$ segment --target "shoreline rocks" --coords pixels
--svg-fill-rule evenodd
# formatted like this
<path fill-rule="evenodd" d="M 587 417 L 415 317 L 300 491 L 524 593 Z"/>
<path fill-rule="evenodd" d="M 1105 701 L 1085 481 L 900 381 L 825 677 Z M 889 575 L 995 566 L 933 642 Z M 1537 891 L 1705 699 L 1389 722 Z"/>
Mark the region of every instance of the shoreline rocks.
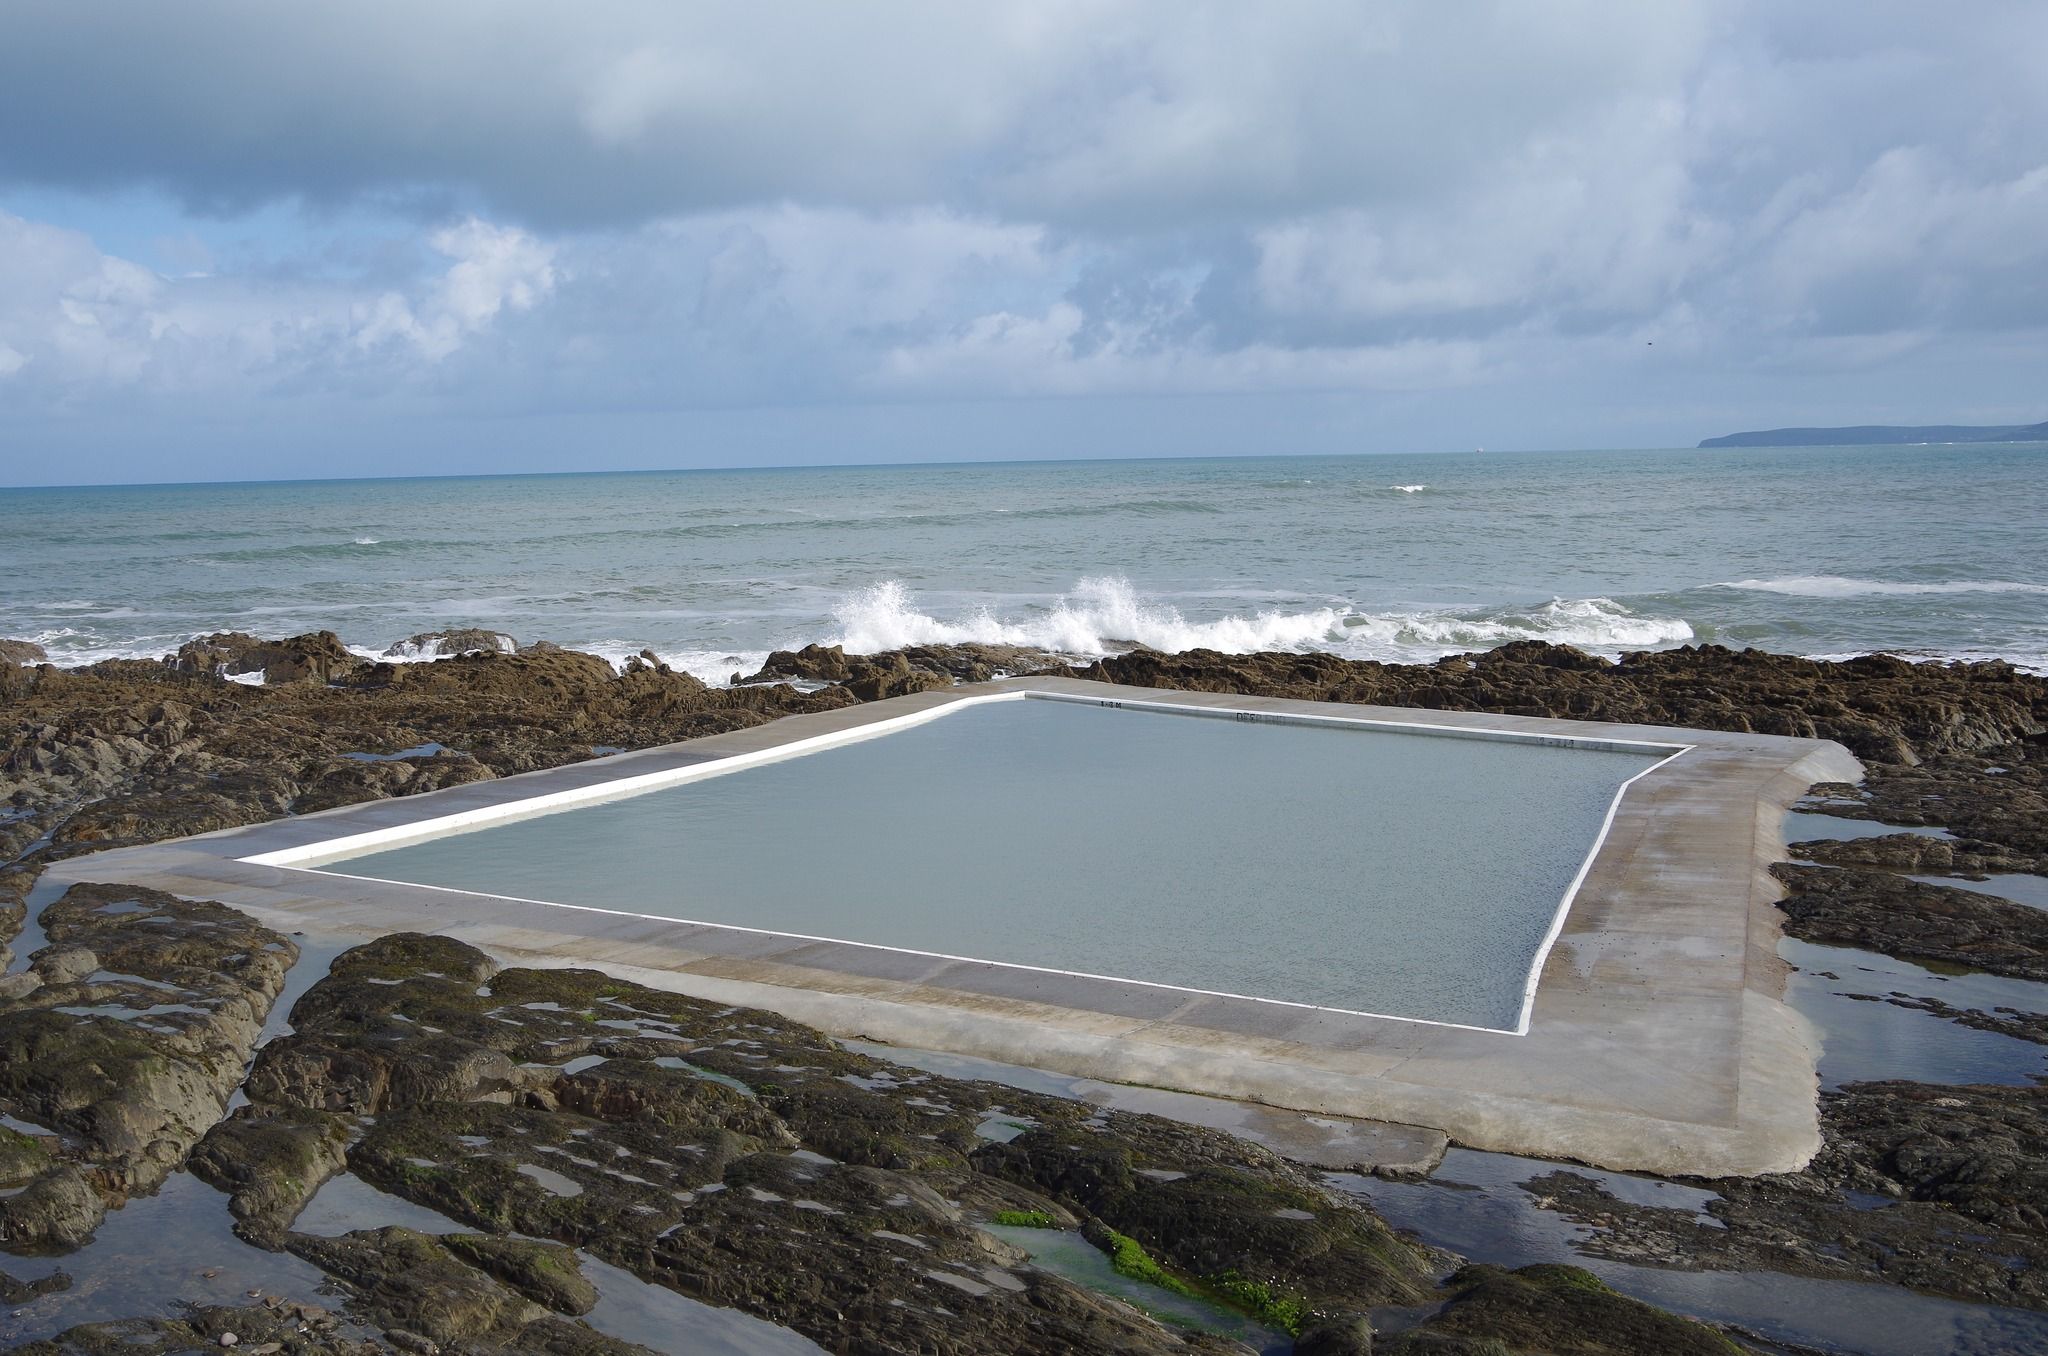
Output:
<path fill-rule="evenodd" d="M 292 944 L 219 905 L 79 886 L 41 915 L 48 943 L 0 985 L 0 1109 L 64 1134 L 0 1136 L 0 1218 L 14 1243 L 71 1249 L 130 1193 L 148 1190 L 182 1161 L 224 1191 L 240 1238 L 314 1260 L 353 1292 L 350 1311 L 400 1349 L 629 1351 L 575 1317 L 588 1285 L 572 1247 L 652 1283 L 864 1350 L 1229 1351 L 1232 1343 L 1161 1328 L 1119 1304 L 1031 1269 L 981 1221 L 1039 1219 L 1141 1257 L 1161 1275 L 1297 1328 L 1306 1351 L 1367 1350 L 1366 1309 L 1392 1303 L 1425 1316 L 1381 1351 L 1542 1351 L 1727 1350 L 1715 1332 L 1614 1295 L 1577 1268 L 1465 1268 L 1437 1287 L 1445 1263 L 1295 1166 L 1220 1132 L 890 1066 L 769 1014 L 722 1010 L 582 972 L 510 970 L 443 938 L 389 937 L 345 954 L 242 1075 Z M 2043 870 L 2048 853 L 2048 683 L 1997 664 L 1826 663 L 1709 647 L 1605 659 L 1534 643 L 1407 668 L 1308 655 L 1128 654 L 1072 670 L 1037 652 L 959 645 L 853 657 L 826 646 L 773 655 L 747 686 L 716 690 L 646 654 L 617 671 L 602 658 L 502 638 L 430 664 L 367 662 L 325 632 L 275 642 L 224 632 L 166 658 L 65 669 L 0 661 L 0 934 L 13 936 L 40 866 L 62 856 L 511 773 L 912 691 L 1044 668 L 1107 681 L 1433 708 L 1701 725 L 1840 739 L 1865 758 L 1870 778 L 1826 808 L 1852 818 L 1948 828 L 1949 840 L 1865 838 L 1809 845 L 1780 870 L 1792 934 L 2035 976 L 2045 914 L 1903 876 Z M 1999 1257 L 2048 1266 L 2038 1205 L 2048 1108 L 2032 1090 L 1885 1083 L 1829 1093 L 1826 1149 L 1806 1175 L 1719 1185 L 1727 1230 L 1629 1208 L 1563 1168 L 1542 1188 L 1630 1261 L 1854 1275 L 1995 1302 L 2048 1307 Z M 268 1338 L 263 1313 L 238 1309 L 94 1326 L 30 1351 L 173 1351 L 233 1331 L 244 1346 L 351 1352 L 355 1328 Z M 293 1232 L 293 1218 L 341 1169 L 460 1223 L 441 1233 L 369 1227 L 335 1240 Z M 459 1320 L 440 1327 L 424 1296 L 446 1293 Z M 1021 1129 L 1006 1141 L 977 1133 L 994 1118 Z M 252 1104 L 222 1116 L 237 1084 Z M 1870 1212 L 1850 1192 L 1900 1203 Z"/>
<path fill-rule="evenodd" d="M 62 1135 L 37 1172 L 19 1156 L 14 1169 L 25 1182 L 19 1192 L 0 1198 L 0 1248 L 75 1247 L 89 1236 L 110 1203 L 155 1189 L 221 1116 L 298 951 L 289 940 L 218 903 L 186 901 L 157 891 L 78 884 L 42 912 L 48 944 L 32 955 L 30 974 L 41 982 L 0 1001 L 0 1109 Z"/>

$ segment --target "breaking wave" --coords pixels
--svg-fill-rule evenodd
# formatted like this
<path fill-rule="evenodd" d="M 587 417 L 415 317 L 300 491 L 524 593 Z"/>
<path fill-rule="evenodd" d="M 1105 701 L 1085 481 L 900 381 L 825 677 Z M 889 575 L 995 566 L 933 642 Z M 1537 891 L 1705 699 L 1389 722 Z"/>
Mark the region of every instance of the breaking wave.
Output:
<path fill-rule="evenodd" d="M 1422 482 L 1415 484 L 1399 484 L 1388 487 L 1404 494 L 1415 494 L 1426 490 L 1430 487 Z"/>
<path fill-rule="evenodd" d="M 1912 583 L 1820 575 L 1765 579 L 1751 579 L 1721 583 L 1716 587 L 1803 597 L 1836 598 L 1980 593 L 2048 593 L 2048 585 L 2003 580 L 1985 581 L 1968 580 L 1933 583 Z"/>
<path fill-rule="evenodd" d="M 884 581 L 848 596 L 833 612 L 837 629 L 828 641 L 854 653 L 871 653 L 910 645 L 975 643 L 1024 647 L 1087 658 L 1143 646 L 1169 652 L 1206 648 L 1230 653 L 1325 650 L 1348 657 L 1410 662 L 1522 640 L 1548 641 L 1606 653 L 1681 643 L 1695 637 L 1692 627 L 1681 618 L 1639 615 L 1607 598 L 1560 599 L 1526 610 L 1442 611 L 1369 613 L 1329 606 L 1293 611 L 1275 609 L 1192 621 L 1176 607 L 1143 597 L 1123 578 L 1089 578 L 1052 604 L 1007 617 L 984 605 L 950 620 L 922 611 L 912 593 L 899 581 Z"/>

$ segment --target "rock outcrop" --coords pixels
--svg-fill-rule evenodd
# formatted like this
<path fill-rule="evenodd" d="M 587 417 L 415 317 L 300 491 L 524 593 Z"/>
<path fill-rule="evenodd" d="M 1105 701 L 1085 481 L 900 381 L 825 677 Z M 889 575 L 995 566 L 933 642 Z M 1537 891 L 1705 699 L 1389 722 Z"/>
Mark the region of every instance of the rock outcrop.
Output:
<path fill-rule="evenodd" d="M 1478 654 L 1454 656 L 1431 665 L 1391 665 L 1318 654 L 1229 655 L 1199 650 L 1176 654 L 1144 651 L 1108 658 L 1074 672 L 1076 676 L 1141 686 L 1426 708 L 1669 725 L 1836 740 L 1868 762 L 1903 765 L 2015 743 L 2048 732 L 2048 682 L 2002 663 L 1915 664 L 1880 654 L 1835 663 L 1710 645 L 1631 654 L 1614 663 L 1567 647 L 1520 641 Z"/>
<path fill-rule="evenodd" d="M 224 906 L 129 888 L 77 884 L 41 914 L 49 945 L 32 955 L 30 973 L 38 982 L 0 1002 L 0 1109 L 56 1133 L 40 1146 L 46 1161 L 18 1193 L 0 1199 L 0 1248 L 74 1247 L 90 1234 L 110 1201 L 155 1189 L 223 1113 L 298 950 L 289 940 Z"/>
<path fill-rule="evenodd" d="M 1286 1292 L 1304 1313 L 1358 1313 L 1376 1303 L 1414 1303 L 1431 1293 L 1431 1257 L 1395 1238 L 1373 1215 L 1272 1155 L 1222 1133 L 891 1067 L 769 1013 L 730 1009 L 580 971 L 497 970 L 483 954 L 446 939 L 401 934 L 349 952 L 293 1009 L 293 1033 L 264 1047 L 250 1076 L 247 1125 L 208 1138 L 209 1171 L 252 1182 L 276 1152 L 257 1133 L 270 1118 L 368 1117 L 346 1160 L 355 1175 L 497 1239 L 510 1234 L 585 1250 L 653 1282 L 857 1349 L 947 1352 L 1186 1351 L 1189 1341 L 1093 1294 L 1021 1265 L 1023 1255 L 975 1223 L 1007 1210 L 1049 1219 L 1090 1217 L 1143 1239 L 1191 1276 L 1238 1277 Z M 559 1254 L 513 1256 L 503 1244 L 450 1239 L 445 1246 L 530 1299 L 568 1313 L 580 1291 L 561 1271 Z M 364 1250 L 390 1252 L 393 1236 L 318 1241 L 286 1233 L 282 1245 L 353 1281 Z M 998 1113 L 1034 1126 L 1009 1145 L 991 1145 L 976 1129 Z M 1056 1166 L 1091 1149 L 1116 1156 L 1100 1177 Z M 455 1326 L 496 1329 L 508 1320 L 496 1309 Z M 403 1243 L 422 1268 L 437 1266 L 418 1240 Z"/>
<path fill-rule="evenodd" d="M 217 633 L 188 642 L 164 662 L 184 674 L 232 677 L 260 674 L 265 684 L 311 681 L 330 683 L 362 666 L 365 661 L 348 651 L 335 633 L 323 630 L 280 641 L 266 641 L 242 632 Z"/>
<path fill-rule="evenodd" d="M 389 646 L 382 653 L 387 659 L 430 659 L 478 652 L 495 653 L 516 653 L 520 648 L 515 639 L 507 634 L 483 628 L 460 628 L 452 631 L 416 633 Z"/>

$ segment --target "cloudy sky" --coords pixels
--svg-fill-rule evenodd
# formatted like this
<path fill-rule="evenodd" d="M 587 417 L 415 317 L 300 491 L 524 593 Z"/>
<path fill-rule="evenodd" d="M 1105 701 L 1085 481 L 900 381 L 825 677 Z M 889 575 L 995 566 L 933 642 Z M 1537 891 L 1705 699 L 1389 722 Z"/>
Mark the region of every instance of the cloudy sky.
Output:
<path fill-rule="evenodd" d="M 1686 445 L 1718 432 L 1791 423 L 2033 421 L 2048 414 L 2048 4 L 1874 0 L 1861 4 L 1382 0 L 1343 3 L 719 4 L 355 0 L 345 5 L 8 0 L 0 53 L 0 484 L 928 459 Z"/>

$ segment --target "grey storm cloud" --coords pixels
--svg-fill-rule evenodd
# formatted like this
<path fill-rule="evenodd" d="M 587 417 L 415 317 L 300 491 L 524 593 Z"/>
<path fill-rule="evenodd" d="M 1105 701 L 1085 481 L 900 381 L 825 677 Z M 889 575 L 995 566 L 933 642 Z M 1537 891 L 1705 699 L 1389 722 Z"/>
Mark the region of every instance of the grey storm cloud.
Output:
<path fill-rule="evenodd" d="M 1813 374 L 1896 371 L 1937 351 L 1943 367 L 2038 375 L 2048 304 L 2048 4 L 1989 0 L 1959 10 L 1888 0 L 1843 9 L 1735 0 L 1305 3 L 790 4 L 552 3 L 513 0 L 289 6 L 245 0 L 158 5 L 12 0 L 0 25 L 0 414 L 72 419 L 107 403 L 262 401 L 268 414 L 338 401 L 447 413 L 986 399 L 1553 390 L 1608 401 L 1669 395 L 1636 372 L 1646 347 L 1754 403 L 1786 402 Z M 173 269 L 128 258 L 11 200 L 52 191 L 89 201 L 142 192 L 201 224 L 272 210 L 355 224 L 347 247 Z"/>

